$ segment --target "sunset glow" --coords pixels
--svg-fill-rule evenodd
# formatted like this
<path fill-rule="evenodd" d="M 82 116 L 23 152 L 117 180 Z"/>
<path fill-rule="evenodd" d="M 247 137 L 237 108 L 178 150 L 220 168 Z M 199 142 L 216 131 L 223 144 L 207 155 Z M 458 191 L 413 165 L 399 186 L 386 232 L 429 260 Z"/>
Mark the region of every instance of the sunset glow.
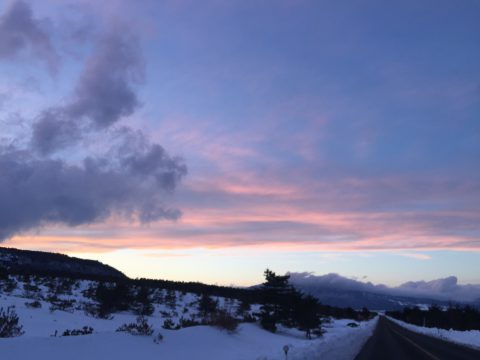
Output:
<path fill-rule="evenodd" d="M 249 286 L 262 281 L 262 272 L 267 266 L 282 274 L 288 271 L 335 272 L 352 277 L 360 274 L 370 281 L 396 285 L 409 280 L 428 280 L 455 274 L 461 283 L 480 283 L 480 48 L 478 44 L 480 7 L 477 2 L 406 1 L 388 5 L 380 1 L 345 4 L 320 1 L 122 1 L 29 0 L 22 9 L 14 1 L 0 1 L 0 28 L 9 36 L 8 17 L 23 16 L 32 23 L 19 46 L 9 48 L 0 36 L 0 200 L 0 239 L 2 246 L 57 252 L 106 262 L 131 276 Z"/>

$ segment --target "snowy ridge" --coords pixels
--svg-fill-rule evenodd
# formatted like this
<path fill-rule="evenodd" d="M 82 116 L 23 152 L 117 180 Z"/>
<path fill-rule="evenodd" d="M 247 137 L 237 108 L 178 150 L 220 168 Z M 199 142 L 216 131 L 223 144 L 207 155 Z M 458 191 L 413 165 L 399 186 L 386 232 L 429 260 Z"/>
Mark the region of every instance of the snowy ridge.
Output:
<path fill-rule="evenodd" d="M 62 254 L 38 251 L 24 250 L 10 248 L 0 247 L 0 267 L 7 269 L 12 273 L 33 274 L 37 275 L 42 274 L 83 278 L 125 278 L 124 274 L 118 270 L 110 266 L 94 260 L 89 260 L 72 257 Z"/>

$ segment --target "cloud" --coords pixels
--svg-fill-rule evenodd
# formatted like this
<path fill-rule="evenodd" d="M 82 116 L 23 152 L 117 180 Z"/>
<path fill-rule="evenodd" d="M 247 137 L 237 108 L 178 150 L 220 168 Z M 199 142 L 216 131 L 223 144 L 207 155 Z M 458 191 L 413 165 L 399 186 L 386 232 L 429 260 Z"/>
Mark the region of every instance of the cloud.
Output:
<path fill-rule="evenodd" d="M 161 219 L 176 219 L 181 215 L 180 211 L 164 205 L 166 194 L 174 190 L 180 180 L 186 173 L 186 167 L 180 159 L 172 158 L 158 145 L 145 143 L 143 150 L 131 149 L 122 151 L 129 154 L 123 159 L 113 159 L 105 157 L 86 157 L 81 164 L 73 165 L 58 159 L 40 159 L 27 150 L 20 150 L 11 147 L 0 149 L 0 240 L 4 240 L 14 235 L 50 224 L 64 224 L 71 226 L 101 222 L 114 214 L 126 219 L 145 223 Z M 140 171 L 132 165 L 132 159 L 148 162 L 149 171 Z M 150 162 L 146 161 L 153 153 L 162 155 Z"/>
<path fill-rule="evenodd" d="M 480 284 L 470 284 L 462 285 L 458 284 L 458 280 L 455 276 L 429 281 L 413 281 L 407 282 L 397 287 L 390 287 L 380 284 L 374 284 L 370 282 L 364 282 L 344 277 L 338 274 L 332 273 L 318 276 L 308 272 L 304 272 L 298 273 L 289 273 L 291 282 L 302 289 L 312 289 L 327 288 L 348 291 L 358 291 L 399 296 L 404 296 L 428 298 L 441 300 L 474 301 L 480 299 Z"/>
<path fill-rule="evenodd" d="M 97 38 L 91 54 L 87 59 L 72 93 L 64 104 L 43 108 L 30 124 L 31 141 L 26 143 L 17 139 L 7 139 L 0 147 L 0 241 L 33 230 L 56 224 L 71 226 L 99 223 L 113 217 L 132 222 L 143 224 L 162 219 L 176 220 L 181 216 L 181 211 L 164 204 L 188 171 L 182 158 L 170 156 L 162 146 L 151 141 L 142 131 L 118 124 L 121 119 L 134 113 L 140 104 L 135 87 L 142 82 L 144 65 L 137 37 L 131 29 L 112 26 L 109 31 Z M 15 25 L 29 34 L 35 29 L 31 10 L 24 2 L 16 2 L 2 19 L 1 26 L 5 29 L 15 28 L 10 22 L 22 18 L 29 26 Z M 10 52 L 25 45 L 21 41 L 18 46 Z M 17 39 L 17 33 L 12 32 L 12 39 Z M 44 46 L 50 46 L 48 41 L 44 38 Z M 8 33 L 1 33 L 5 40 Z M 72 151 L 59 153 L 67 148 Z"/>
<path fill-rule="evenodd" d="M 32 130 L 32 147 L 41 154 L 49 154 L 59 149 L 68 147 L 80 140 L 82 134 L 76 122 L 71 121 L 63 108 L 51 108 L 43 111 L 33 125 Z"/>
<path fill-rule="evenodd" d="M 117 26 L 99 39 L 96 50 L 87 62 L 86 66 L 75 89 L 74 101 L 68 107 L 67 111 L 74 119 L 85 117 L 97 128 L 105 128 L 116 122 L 121 118 L 132 114 L 140 104 L 132 85 L 141 82 L 143 78 L 143 65 L 138 40 L 134 34 Z"/>
<path fill-rule="evenodd" d="M 435 298 L 471 301 L 480 299 L 480 285 L 474 285 L 470 284 L 462 285 L 458 284 L 458 279 L 454 276 L 448 276 L 450 277 L 428 281 L 421 281 L 413 282 L 415 281 L 406 282 L 395 289 L 397 289 L 404 292 L 421 296 L 430 296 Z"/>
<path fill-rule="evenodd" d="M 425 254 L 411 253 L 399 253 L 396 255 L 398 255 L 415 259 L 420 260 L 430 260 L 431 258 L 431 256 Z"/>
<path fill-rule="evenodd" d="M 383 292 L 388 288 L 384 285 L 375 285 L 370 282 L 363 282 L 356 280 L 347 278 L 335 273 L 330 273 L 325 275 L 317 276 L 309 272 L 300 272 L 302 273 L 293 272 L 288 274 L 292 283 L 300 287 L 304 287 L 306 286 L 311 287 L 313 286 L 318 287 L 333 288 L 338 290 L 355 291 Z"/>
<path fill-rule="evenodd" d="M 4 14 L 0 17 L 0 59 L 14 59 L 23 52 L 28 52 L 30 57 L 34 59 L 38 58 L 45 63 L 50 73 L 53 74 L 57 72 L 59 63 L 59 58 L 52 45 L 51 40 L 43 25 L 42 21 L 34 18 L 31 7 L 24 1 L 19 0 L 13 2 L 6 10 Z"/>
<path fill-rule="evenodd" d="M 87 61 L 70 100 L 65 106 L 47 109 L 41 113 L 33 125 L 32 142 L 33 148 L 41 154 L 46 155 L 73 145 L 93 131 L 105 129 L 118 122 L 121 118 L 131 115 L 140 105 L 134 86 L 143 80 L 144 66 L 137 37 L 127 29 L 120 30 L 118 26 L 112 28 L 107 34 L 100 37 L 93 52 Z"/>

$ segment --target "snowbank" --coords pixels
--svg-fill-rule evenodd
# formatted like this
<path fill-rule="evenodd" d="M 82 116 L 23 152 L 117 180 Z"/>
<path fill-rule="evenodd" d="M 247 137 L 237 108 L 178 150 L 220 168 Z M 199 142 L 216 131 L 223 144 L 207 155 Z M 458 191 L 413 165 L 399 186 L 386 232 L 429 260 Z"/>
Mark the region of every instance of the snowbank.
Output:
<path fill-rule="evenodd" d="M 350 360 L 354 359 L 370 336 L 372 335 L 378 321 L 378 316 L 372 320 L 366 322 L 356 323 L 360 326 L 354 328 L 346 326 L 353 320 L 334 320 L 322 338 L 310 342 L 307 346 L 300 348 L 293 346 L 289 353 L 288 360 L 307 360 L 314 359 L 337 360 Z M 260 359 L 284 359 L 285 357 L 277 356 L 279 357 L 265 357 Z"/>
<path fill-rule="evenodd" d="M 476 349 L 480 349 L 480 331 L 478 330 L 465 331 L 449 330 L 434 328 L 423 327 L 414 325 L 395 319 L 391 317 L 387 317 L 391 320 L 401 326 L 413 331 L 435 337 L 452 342 L 462 345 L 468 346 Z"/>

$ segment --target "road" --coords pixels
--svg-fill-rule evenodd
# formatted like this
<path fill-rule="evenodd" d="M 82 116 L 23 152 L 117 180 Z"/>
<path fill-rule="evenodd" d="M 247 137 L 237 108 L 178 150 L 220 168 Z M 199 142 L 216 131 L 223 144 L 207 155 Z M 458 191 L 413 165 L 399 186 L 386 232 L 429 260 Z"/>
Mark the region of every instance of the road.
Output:
<path fill-rule="evenodd" d="M 380 319 L 372 337 L 367 342 L 354 360 L 480 360 L 480 351 L 475 350 L 428 336 L 410 331 L 398 325 L 383 316 L 379 318 Z"/>

